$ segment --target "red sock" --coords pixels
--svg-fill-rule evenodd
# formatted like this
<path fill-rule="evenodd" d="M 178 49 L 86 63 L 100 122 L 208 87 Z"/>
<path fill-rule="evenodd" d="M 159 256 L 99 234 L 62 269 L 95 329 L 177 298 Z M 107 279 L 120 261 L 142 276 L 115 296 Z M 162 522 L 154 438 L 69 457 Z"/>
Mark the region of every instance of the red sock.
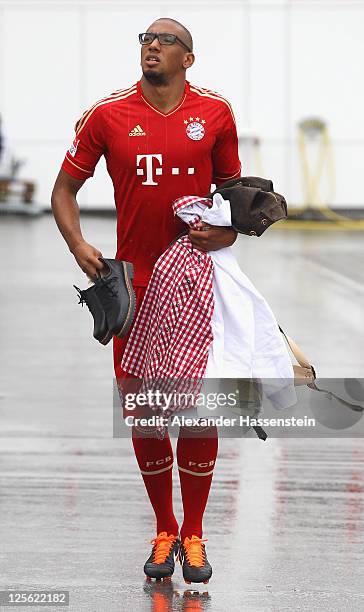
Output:
<path fill-rule="evenodd" d="M 173 512 L 172 493 L 172 479 L 173 453 L 170 439 L 167 432 L 162 440 L 155 437 L 143 437 L 140 432 L 133 427 L 132 438 L 135 453 L 138 464 L 141 471 L 145 486 L 155 513 L 157 521 L 157 534 L 165 530 L 169 536 L 171 534 L 178 535 L 178 524 Z"/>
<path fill-rule="evenodd" d="M 197 536 L 202 538 L 202 520 L 209 494 L 218 447 L 217 427 L 208 427 L 198 431 L 197 427 L 191 438 L 191 430 L 181 427 L 177 445 L 177 457 L 184 514 L 184 519 L 181 531 L 181 538 L 183 543 L 185 537 Z"/>

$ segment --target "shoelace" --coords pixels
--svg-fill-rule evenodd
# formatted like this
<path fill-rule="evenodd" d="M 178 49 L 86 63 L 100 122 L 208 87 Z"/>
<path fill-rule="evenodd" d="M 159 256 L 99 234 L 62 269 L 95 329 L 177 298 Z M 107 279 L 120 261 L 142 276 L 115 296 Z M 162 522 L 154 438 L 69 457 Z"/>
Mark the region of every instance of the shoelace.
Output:
<path fill-rule="evenodd" d="M 170 552 L 171 548 L 175 541 L 177 536 L 171 535 L 167 537 L 167 532 L 160 532 L 155 539 L 151 540 L 151 542 L 154 546 L 153 563 L 164 563 Z"/>
<path fill-rule="evenodd" d="M 83 292 L 84 293 L 81 289 L 74 285 L 73 286 L 76 290 L 78 292 L 78 296 L 79 300 L 78 304 L 81 304 L 83 308 L 83 306 L 86 302 L 86 301 L 83 296 Z"/>
<path fill-rule="evenodd" d="M 193 566 L 200 567 L 204 566 L 205 560 L 205 552 L 202 543 L 207 541 L 207 539 L 203 539 L 193 535 L 191 538 L 186 537 L 183 544 L 186 552 L 186 557 L 189 564 Z"/>
<path fill-rule="evenodd" d="M 117 282 L 115 278 L 112 277 L 108 278 L 101 277 L 97 282 L 105 287 L 112 297 L 117 297 L 117 292 L 113 286 Z"/>

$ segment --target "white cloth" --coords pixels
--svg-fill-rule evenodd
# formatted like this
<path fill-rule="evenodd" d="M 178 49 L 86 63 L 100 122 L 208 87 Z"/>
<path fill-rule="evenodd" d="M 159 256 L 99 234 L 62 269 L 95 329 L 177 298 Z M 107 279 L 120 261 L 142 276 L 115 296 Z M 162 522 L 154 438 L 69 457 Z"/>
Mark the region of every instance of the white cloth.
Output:
<path fill-rule="evenodd" d="M 240 268 L 230 246 L 209 253 L 213 261 L 214 269 L 213 289 L 214 293 L 214 310 L 212 320 L 213 341 L 210 347 L 205 378 L 253 378 L 264 379 L 264 391 L 276 409 L 287 408 L 298 402 L 294 387 L 294 372 L 290 356 L 274 315 L 267 302 Z M 231 213 L 229 201 L 222 198 L 221 194 L 216 194 L 213 198 L 213 204 L 211 208 L 194 203 L 177 213 L 180 218 L 188 223 L 192 216 L 199 215 L 204 222 L 212 225 L 231 226 Z M 273 379 L 268 384 L 265 379 Z"/>

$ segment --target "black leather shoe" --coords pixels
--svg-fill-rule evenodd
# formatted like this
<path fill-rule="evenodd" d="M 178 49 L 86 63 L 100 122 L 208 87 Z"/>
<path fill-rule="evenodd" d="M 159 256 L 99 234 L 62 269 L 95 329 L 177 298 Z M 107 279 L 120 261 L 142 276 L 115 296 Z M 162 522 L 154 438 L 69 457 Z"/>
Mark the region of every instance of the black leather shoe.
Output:
<path fill-rule="evenodd" d="M 135 311 L 135 306 L 136 302 L 135 295 L 132 285 L 133 274 L 133 265 L 129 262 L 100 258 L 100 260 L 104 265 L 107 271 L 102 271 L 102 277 L 95 279 L 95 291 L 105 313 L 108 330 L 115 336 L 122 337 L 127 334 L 132 324 Z"/>
<path fill-rule="evenodd" d="M 94 327 L 93 334 L 94 338 L 104 345 L 108 344 L 112 337 L 107 325 L 106 316 L 103 308 L 98 298 L 95 285 L 85 290 L 82 290 L 74 285 L 74 286 L 78 293 L 79 300 L 79 304 L 86 304 L 93 317 L 94 323 Z"/>

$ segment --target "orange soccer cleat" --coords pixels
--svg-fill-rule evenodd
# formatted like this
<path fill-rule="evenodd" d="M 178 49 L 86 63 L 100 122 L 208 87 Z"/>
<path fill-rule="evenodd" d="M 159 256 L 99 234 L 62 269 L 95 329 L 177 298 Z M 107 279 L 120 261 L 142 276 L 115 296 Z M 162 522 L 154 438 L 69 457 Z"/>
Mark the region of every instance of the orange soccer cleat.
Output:
<path fill-rule="evenodd" d="M 183 576 L 186 583 L 189 584 L 192 582 L 203 583 L 207 584 L 212 574 L 212 568 L 206 557 L 205 545 L 202 543 L 208 540 L 192 535 L 192 538 L 186 537 L 180 547 L 179 554 L 179 559 L 182 565 Z"/>
<path fill-rule="evenodd" d="M 180 539 L 176 536 L 172 534 L 168 536 L 166 532 L 160 532 L 155 539 L 152 540 L 153 548 L 150 556 L 147 560 L 144 566 L 144 571 L 148 579 L 154 578 L 166 580 L 170 579 L 174 572 L 175 566 L 175 561 L 178 556 L 180 544 Z"/>

